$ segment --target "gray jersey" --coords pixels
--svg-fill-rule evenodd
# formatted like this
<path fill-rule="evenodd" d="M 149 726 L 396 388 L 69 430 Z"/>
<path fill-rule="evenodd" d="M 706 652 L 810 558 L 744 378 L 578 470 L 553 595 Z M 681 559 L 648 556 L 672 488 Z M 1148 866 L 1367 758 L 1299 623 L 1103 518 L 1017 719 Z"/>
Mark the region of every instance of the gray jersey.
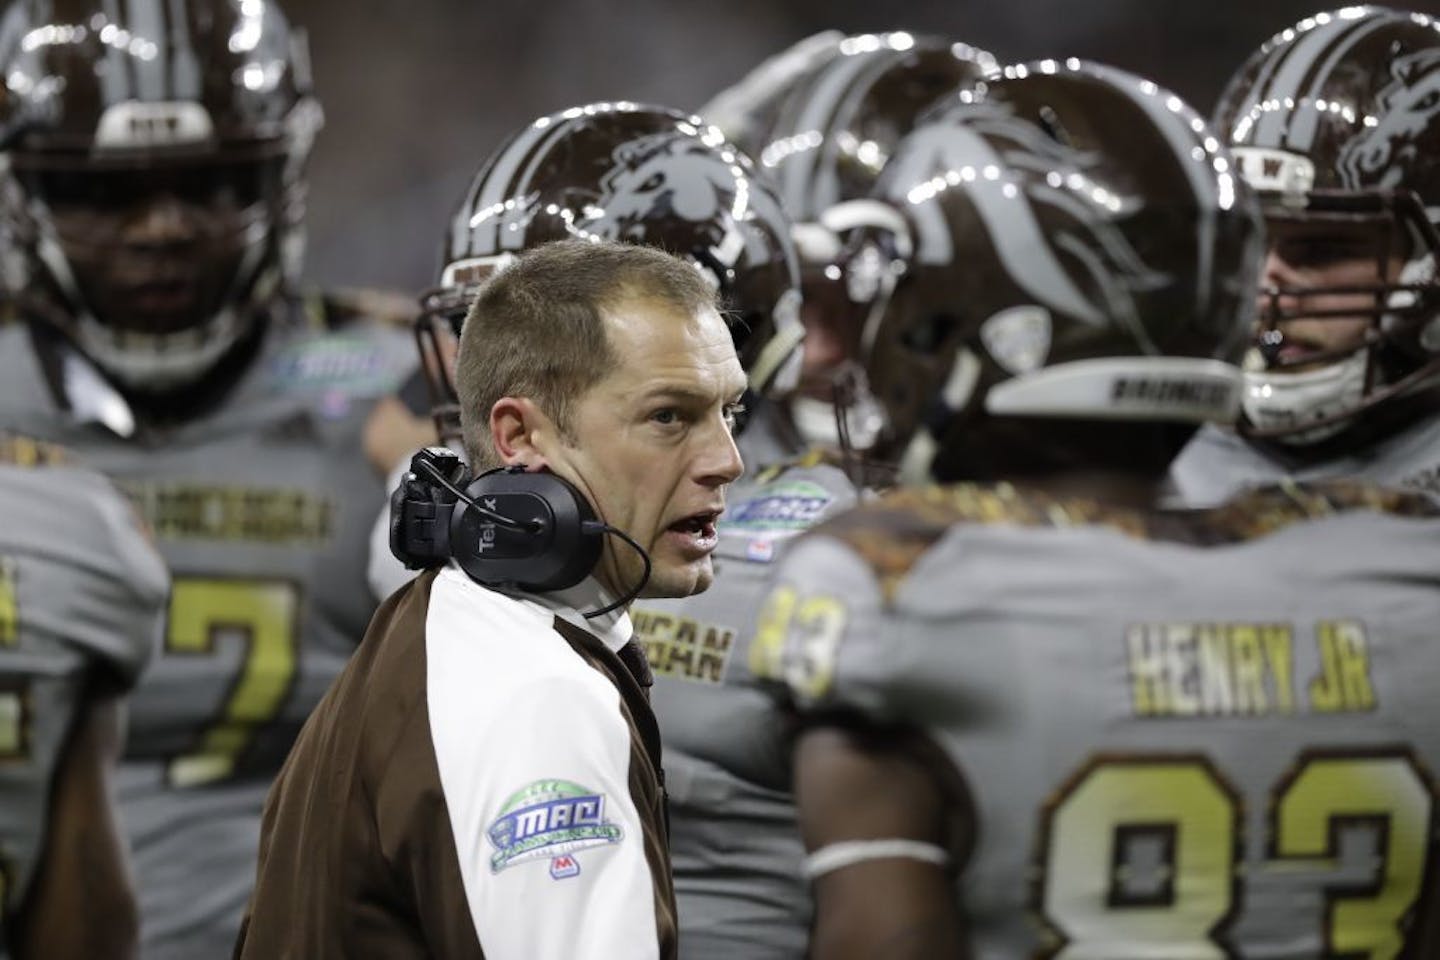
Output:
<path fill-rule="evenodd" d="M 362 637 L 374 605 L 365 583 L 366 537 L 382 485 L 364 458 L 361 430 L 374 398 L 392 389 L 415 353 L 404 332 L 357 327 L 337 334 L 284 326 L 270 331 L 260 353 L 220 408 L 158 437 L 126 440 L 53 404 L 25 329 L 0 330 L 0 423 L 66 444 L 112 478 L 132 499 L 149 522 L 175 581 L 162 653 L 132 698 L 129 738 L 120 777 L 120 808 L 131 840 L 141 900 L 143 953 L 147 960 L 228 956 L 254 879 L 261 810 L 268 787 L 305 719 Z M 89 380 L 76 380 L 72 406 L 114 421 L 114 403 Z"/>
<path fill-rule="evenodd" d="M 1173 463 L 1169 479 L 1177 506 L 1211 507 L 1246 489 L 1289 478 L 1304 481 L 1352 478 L 1392 487 L 1404 487 L 1440 493 L 1440 415 L 1421 420 L 1380 442 L 1364 446 L 1332 459 L 1309 462 L 1297 458 L 1295 463 L 1287 463 L 1281 446 L 1271 453 L 1246 441 L 1232 429 L 1211 424 L 1202 427 Z"/>
<path fill-rule="evenodd" d="M 30 440 L 0 435 L 0 895 L 7 915 L 22 904 L 46 840 L 51 784 L 86 693 L 97 685 L 111 691 L 129 689 L 153 654 L 160 639 L 169 582 L 161 559 L 139 529 L 135 515 L 117 491 L 97 473 L 51 462 L 53 454 Z"/>
<path fill-rule="evenodd" d="M 680 955 L 684 960 L 798 958 L 805 954 L 810 914 L 808 892 L 799 868 L 805 854 L 797 830 L 789 777 L 791 722 L 751 681 L 742 650 L 746 632 L 756 620 L 774 560 L 789 540 L 824 517 L 854 504 L 855 492 L 840 470 L 821 464 L 755 470 L 729 490 L 715 555 L 716 578 L 709 591 L 681 600 L 641 600 L 630 610 L 637 637 L 645 644 L 655 677 L 652 701 L 662 732 L 667 787 L 671 803 L 671 852 L 680 922 Z"/>
<path fill-rule="evenodd" d="M 1440 513 L 1426 496 L 1336 484 L 1260 491 L 1219 510 L 1192 515 L 1114 514 L 998 488 L 964 487 L 903 492 L 839 518 L 795 545 L 787 556 L 753 657 L 808 705 L 842 705 L 926 730 L 968 783 L 978 834 L 963 871 L 962 899 L 979 958 L 1055 957 L 1074 960 L 1235 957 L 1297 960 L 1336 955 L 1394 959 L 1434 891 L 1440 726 L 1433 680 L 1440 672 Z"/>

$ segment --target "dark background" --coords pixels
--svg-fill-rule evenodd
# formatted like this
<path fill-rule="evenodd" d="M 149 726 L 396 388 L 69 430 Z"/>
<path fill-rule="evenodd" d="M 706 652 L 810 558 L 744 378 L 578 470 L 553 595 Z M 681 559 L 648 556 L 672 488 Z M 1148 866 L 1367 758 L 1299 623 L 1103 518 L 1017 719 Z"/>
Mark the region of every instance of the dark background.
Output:
<path fill-rule="evenodd" d="M 1263 39 L 1322 7 L 1313 0 L 997 0 L 986 3 L 927 0 L 734 0 L 725 4 L 690 4 L 660 0 L 281 0 L 291 19 L 309 30 L 316 85 L 328 118 L 311 163 L 310 280 L 321 285 L 386 287 L 410 293 L 432 284 L 446 221 L 481 162 L 508 132 L 542 114 L 589 101 L 619 98 L 693 109 L 772 53 L 817 30 L 934 32 L 988 49 L 1003 61 L 1076 56 L 1121 66 L 1174 89 L 1207 116 L 1227 77 Z M 1437 13 L 1438 0 L 1420 0 L 1413 8 Z"/>

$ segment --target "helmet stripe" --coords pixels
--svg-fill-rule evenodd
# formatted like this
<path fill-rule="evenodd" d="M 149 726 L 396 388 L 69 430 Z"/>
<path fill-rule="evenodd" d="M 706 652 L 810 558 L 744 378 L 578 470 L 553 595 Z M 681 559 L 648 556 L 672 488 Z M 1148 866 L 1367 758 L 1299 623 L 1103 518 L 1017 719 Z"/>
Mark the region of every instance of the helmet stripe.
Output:
<path fill-rule="evenodd" d="M 106 45 L 104 56 L 106 61 L 105 70 L 99 71 L 102 94 L 107 102 L 113 103 L 133 98 L 134 94 L 133 88 L 128 82 L 128 73 L 123 63 L 123 56 L 114 45 Z M 105 0 L 102 4 L 102 12 L 111 24 L 122 22 L 117 0 Z"/>
<path fill-rule="evenodd" d="M 1101 325 L 1105 317 L 1074 283 L 1056 257 L 1028 197 L 1022 190 L 1015 199 L 1004 198 L 999 182 L 970 190 L 966 196 L 993 243 L 993 249 L 1014 282 L 1041 303 L 1088 324 Z M 921 128 L 907 138 L 907 151 L 893 161 L 907 164 L 890 180 L 892 200 L 897 206 L 906 205 L 906 192 L 930 180 L 936 170 L 958 171 L 963 168 L 1004 170 L 1007 164 L 985 136 L 962 123 L 948 121 Z M 916 257 L 921 263 L 944 264 L 955 258 L 950 227 L 940 203 L 909 204 L 908 214 L 916 226 Z M 1083 218 L 1085 210 L 1076 211 Z"/>
<path fill-rule="evenodd" d="M 155 41 L 157 46 L 157 58 L 162 55 L 166 31 L 164 3 L 127 0 L 126 27 L 137 37 Z M 163 74 L 155 68 L 160 64 L 153 63 L 142 66 L 136 57 L 128 57 L 127 61 L 132 72 L 132 82 L 138 98 L 143 101 L 158 101 L 168 99 L 161 80 Z"/>
<path fill-rule="evenodd" d="M 1380 15 L 1372 15 L 1359 23 L 1356 29 L 1350 32 L 1343 41 L 1335 44 L 1326 56 L 1324 62 L 1313 72 L 1305 96 L 1313 99 L 1329 80 L 1338 63 L 1352 51 L 1358 44 L 1372 33 L 1386 26 L 1387 17 Z M 1319 112 L 1314 109 L 1298 112 L 1286 133 L 1286 145 L 1298 152 L 1306 153 L 1313 147 L 1319 123 Z"/>
<path fill-rule="evenodd" d="M 524 128 L 487 167 L 482 182 L 478 184 L 479 194 L 468 206 L 473 211 L 484 210 L 511 197 L 520 184 L 525 182 L 516 172 L 526 161 L 545 153 L 544 144 L 567 125 L 568 121 L 541 126 L 533 123 Z M 455 249 L 500 249 L 500 218 L 493 217 L 482 227 L 456 223 L 456 230 L 469 233 L 469 238 L 457 235 Z M 487 242 L 475 244 L 476 231 L 483 229 Z"/>
<path fill-rule="evenodd" d="M 1329 52 L 1345 44 L 1347 37 L 1361 25 L 1355 21 L 1334 20 L 1327 24 L 1317 26 L 1291 44 L 1289 50 L 1281 57 L 1282 63 L 1260 99 L 1279 101 L 1282 105 L 1301 96 L 1302 88 L 1317 62 Z M 1262 115 L 1253 142 L 1260 144 L 1278 144 L 1284 141 L 1289 122 L 1294 114 L 1293 109 L 1267 111 Z"/>
<path fill-rule="evenodd" d="M 803 91 L 803 105 L 794 123 L 783 127 L 787 134 L 794 135 L 815 131 L 824 138 L 818 147 L 784 163 L 779 180 L 780 195 L 790 215 L 798 220 L 812 218 L 839 193 L 833 176 L 827 176 L 823 191 L 815 171 L 823 158 L 835 150 L 830 135 L 836 127 L 836 117 L 847 100 L 854 100 L 868 90 L 869 84 L 861 84 L 858 79 L 869 72 L 879 75 L 896 59 L 891 51 L 880 54 L 841 55 L 830 62 Z M 821 168 L 827 175 L 833 171 Z"/>
<path fill-rule="evenodd" d="M 551 124 L 545 135 L 526 156 L 524 169 L 510 186 L 505 196 L 497 198 L 498 202 L 520 197 L 531 189 L 535 183 L 540 166 L 550 159 L 550 143 L 554 141 L 574 136 L 579 128 L 591 122 L 589 117 L 582 116 Z M 502 218 L 492 218 L 492 228 L 497 234 L 495 247 L 499 249 L 519 250 L 525 247 L 523 231 L 511 231 L 509 236 L 500 234 Z"/>
<path fill-rule="evenodd" d="M 165 43 L 168 84 L 168 95 L 176 99 L 200 99 L 202 90 L 201 73 L 192 41 L 192 26 L 188 21 L 191 15 L 190 6 L 183 0 L 168 0 L 170 26 Z"/>
<path fill-rule="evenodd" d="M 1238 178 L 1239 170 L 1221 171 L 1212 169 L 1217 158 L 1207 152 L 1202 160 L 1192 162 L 1190 154 L 1200 144 L 1204 134 L 1195 130 L 1192 124 L 1198 116 L 1173 94 L 1142 81 L 1137 83 L 1115 75 L 1114 85 L 1141 108 L 1170 144 L 1172 157 L 1176 158 L 1192 189 L 1197 220 L 1197 251 L 1199 259 L 1196 272 L 1196 302 L 1199 309 L 1208 309 L 1208 301 L 1215 288 L 1212 277 L 1220 200 L 1216 176 Z"/>

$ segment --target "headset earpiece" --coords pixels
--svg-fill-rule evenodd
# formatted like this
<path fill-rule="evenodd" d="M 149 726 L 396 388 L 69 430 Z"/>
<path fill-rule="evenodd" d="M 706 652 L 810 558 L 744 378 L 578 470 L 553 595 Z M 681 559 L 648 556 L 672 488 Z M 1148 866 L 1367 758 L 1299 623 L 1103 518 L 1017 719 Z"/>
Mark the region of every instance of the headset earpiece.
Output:
<path fill-rule="evenodd" d="M 471 578 L 487 586 L 515 585 L 534 592 L 560 590 L 577 584 L 591 573 L 601 554 L 604 534 L 587 499 L 572 484 L 549 472 L 526 472 L 523 467 L 511 467 L 480 474 L 464 489 L 467 497 L 489 512 L 512 521 L 509 526 L 488 518 L 468 503 L 457 503 L 450 519 L 449 545 L 456 562 Z"/>

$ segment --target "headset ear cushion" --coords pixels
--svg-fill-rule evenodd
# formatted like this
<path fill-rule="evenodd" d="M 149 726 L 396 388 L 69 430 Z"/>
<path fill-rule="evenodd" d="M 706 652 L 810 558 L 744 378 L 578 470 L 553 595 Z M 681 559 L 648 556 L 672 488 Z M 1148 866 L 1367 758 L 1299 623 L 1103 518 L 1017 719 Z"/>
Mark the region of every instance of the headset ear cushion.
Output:
<path fill-rule="evenodd" d="M 466 489 L 466 495 L 486 509 L 523 523 L 535 524 L 538 530 L 513 529 L 488 521 L 469 505 L 457 504 L 451 520 L 450 541 L 454 557 L 464 571 L 474 579 L 487 586 L 516 586 L 536 592 L 564 589 L 580 582 L 593 571 L 601 552 L 604 533 L 585 528 L 596 517 L 592 506 L 581 492 L 559 476 L 546 472 L 529 472 L 513 468 L 480 474 Z"/>

